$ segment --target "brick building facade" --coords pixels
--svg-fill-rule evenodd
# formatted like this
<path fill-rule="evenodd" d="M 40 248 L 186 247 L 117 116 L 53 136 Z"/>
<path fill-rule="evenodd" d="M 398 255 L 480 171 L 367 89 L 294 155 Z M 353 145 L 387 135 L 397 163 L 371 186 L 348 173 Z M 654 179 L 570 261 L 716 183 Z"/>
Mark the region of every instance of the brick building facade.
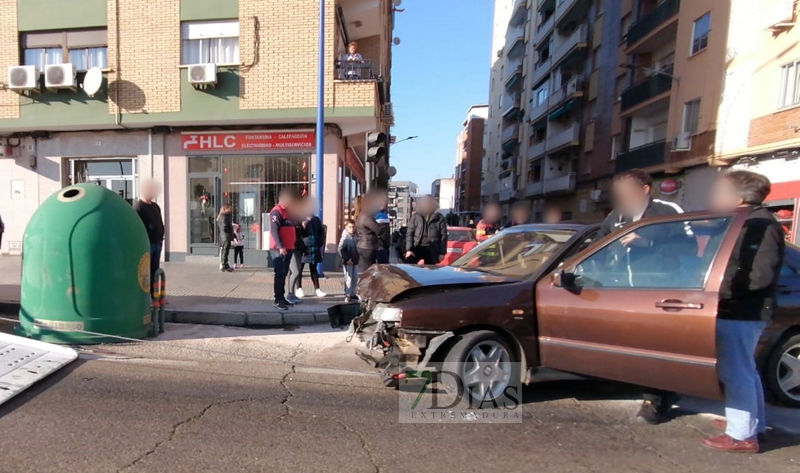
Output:
<path fill-rule="evenodd" d="M 75 0 L 71 2 L 16 0 L 5 2 L 0 17 L 0 65 L 11 71 L 32 65 L 40 76 L 33 87 L 0 89 L 0 135 L 7 155 L 0 158 L 0 209 L 7 227 L 0 252 L 18 252 L 26 223 L 38 204 L 58 189 L 75 182 L 92 182 L 108 187 L 130 201 L 136 200 L 140 180 L 151 177 L 164 183 L 164 193 L 157 199 L 164 209 L 167 226 L 165 257 L 178 262 L 188 256 L 216 254 L 216 242 L 207 217 L 225 203 L 234 205 L 234 219 L 252 234 L 246 252 L 259 253 L 265 250 L 262 220 L 282 186 L 294 186 L 307 195 L 313 195 L 315 117 L 317 101 L 318 1 L 307 0 L 154 0 L 146 5 L 132 0 Z M 387 130 L 392 121 L 390 100 L 392 11 L 391 0 L 325 0 L 325 126 L 324 219 L 332 245 L 355 196 L 366 188 L 368 175 L 385 182 L 388 157 L 377 163 L 366 163 L 366 133 Z M 75 82 L 63 87 L 45 87 L 46 72 L 59 64 L 73 64 Z M 84 78 L 93 67 L 102 70 L 102 86 L 91 96 L 83 90 Z M 341 63 L 349 42 L 357 41 L 364 63 Z M 217 79 L 200 76 L 200 83 L 193 83 L 196 64 L 209 64 Z"/>

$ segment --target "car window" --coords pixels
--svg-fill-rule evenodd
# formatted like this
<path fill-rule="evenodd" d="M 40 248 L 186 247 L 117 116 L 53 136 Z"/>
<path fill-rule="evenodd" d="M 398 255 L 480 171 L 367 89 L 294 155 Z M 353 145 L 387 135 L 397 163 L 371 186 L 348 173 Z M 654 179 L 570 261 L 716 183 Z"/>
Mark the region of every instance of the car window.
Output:
<path fill-rule="evenodd" d="M 566 253 L 562 259 L 564 261 L 578 254 L 587 248 L 593 243 L 597 240 L 599 229 L 595 229 L 586 235 L 581 243 L 577 245 Z"/>
<path fill-rule="evenodd" d="M 471 232 L 462 230 L 448 230 L 448 241 L 453 242 L 472 242 L 477 241 L 475 237 Z"/>
<path fill-rule="evenodd" d="M 460 268 L 481 270 L 506 276 L 522 278 L 528 276 L 548 262 L 551 258 L 574 234 L 574 230 L 520 230 L 510 229 L 499 233 L 488 240 L 480 244 L 451 264 L 451 266 Z"/>
<path fill-rule="evenodd" d="M 684 222 L 660 222 L 641 227 L 634 232 L 622 232 L 615 240 L 579 263 L 575 269 L 577 287 L 677 289 L 703 289 L 715 256 L 733 217 L 709 219 Z"/>

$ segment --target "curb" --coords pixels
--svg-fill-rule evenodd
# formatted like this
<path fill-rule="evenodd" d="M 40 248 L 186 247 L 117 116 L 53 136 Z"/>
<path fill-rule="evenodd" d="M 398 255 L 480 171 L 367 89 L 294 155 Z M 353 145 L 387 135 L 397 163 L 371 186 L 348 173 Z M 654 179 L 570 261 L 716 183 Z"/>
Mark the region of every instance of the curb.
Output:
<path fill-rule="evenodd" d="M 285 312 L 219 312 L 165 309 L 165 322 L 176 323 L 258 328 L 269 327 L 279 328 L 280 327 L 325 324 L 329 323 L 329 318 L 326 311 L 294 311 L 290 310 Z"/>

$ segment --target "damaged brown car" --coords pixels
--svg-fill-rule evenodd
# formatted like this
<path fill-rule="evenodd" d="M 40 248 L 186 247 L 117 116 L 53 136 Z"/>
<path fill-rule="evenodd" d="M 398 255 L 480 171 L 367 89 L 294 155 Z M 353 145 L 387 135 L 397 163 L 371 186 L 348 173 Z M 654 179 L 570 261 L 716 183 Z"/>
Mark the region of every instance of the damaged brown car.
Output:
<path fill-rule="evenodd" d="M 587 377 L 607 379 L 709 398 L 721 397 L 716 371 L 715 326 L 720 281 L 745 217 L 741 214 L 723 215 L 696 213 L 644 220 L 623 231 L 595 242 L 598 227 L 566 224 L 517 226 L 500 233 L 447 266 L 375 265 L 363 274 L 358 289 L 362 310 L 350 326 L 362 344 L 356 354 L 382 371 L 386 385 L 396 384 L 408 370 L 457 371 L 471 391 L 487 399 L 511 383 Z M 765 384 L 775 400 L 800 408 L 800 251 L 789 244 L 781 277 L 777 317 L 765 332 L 757 355 Z M 632 231 L 651 235 L 651 246 L 634 253 L 619 240 Z"/>

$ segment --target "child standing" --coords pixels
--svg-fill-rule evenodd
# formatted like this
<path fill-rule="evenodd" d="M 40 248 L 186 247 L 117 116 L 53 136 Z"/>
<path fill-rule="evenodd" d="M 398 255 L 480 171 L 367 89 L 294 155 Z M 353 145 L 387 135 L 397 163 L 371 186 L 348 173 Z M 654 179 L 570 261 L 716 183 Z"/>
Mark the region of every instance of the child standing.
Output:
<path fill-rule="evenodd" d="M 234 254 L 233 258 L 234 266 L 233 264 L 234 269 L 241 268 L 243 267 L 243 260 L 244 240 L 245 236 L 242 232 L 239 224 L 233 224 L 234 235 L 234 239 L 232 245 L 234 250 Z"/>
<path fill-rule="evenodd" d="M 358 272 L 357 267 L 359 260 L 359 256 L 356 244 L 355 223 L 353 220 L 348 220 L 342 233 L 340 241 L 338 245 L 338 251 L 342 261 L 344 273 L 344 280 L 345 302 L 349 302 L 356 297 L 355 290 L 358 280 Z"/>

